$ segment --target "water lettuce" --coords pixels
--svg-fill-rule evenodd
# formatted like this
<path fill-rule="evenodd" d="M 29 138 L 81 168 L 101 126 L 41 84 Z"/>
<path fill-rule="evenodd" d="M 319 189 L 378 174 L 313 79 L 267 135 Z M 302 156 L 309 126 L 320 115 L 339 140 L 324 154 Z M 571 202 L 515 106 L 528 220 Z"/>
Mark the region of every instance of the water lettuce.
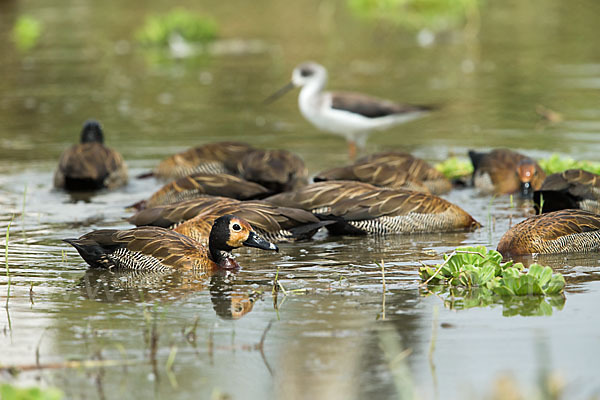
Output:
<path fill-rule="evenodd" d="M 565 284 L 564 277 L 558 273 L 554 273 L 550 267 L 533 264 L 526 270 L 523 264 L 511 261 L 503 262 L 502 255 L 494 250 L 488 250 L 483 246 L 462 247 L 449 254 L 444 255 L 444 262 L 433 267 L 425 266 L 420 268 L 419 273 L 429 293 L 435 293 L 442 297 L 447 296 L 445 303 L 447 307 L 462 309 L 466 308 L 486 306 L 493 304 L 503 304 L 509 315 L 551 315 L 552 307 L 564 304 L 563 292 Z"/>

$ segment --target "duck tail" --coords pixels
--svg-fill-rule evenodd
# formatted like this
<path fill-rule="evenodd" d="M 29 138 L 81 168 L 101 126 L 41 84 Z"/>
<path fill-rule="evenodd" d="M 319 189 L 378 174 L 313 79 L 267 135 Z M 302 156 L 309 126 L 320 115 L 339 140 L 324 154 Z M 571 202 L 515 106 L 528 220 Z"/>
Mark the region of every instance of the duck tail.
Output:
<path fill-rule="evenodd" d="M 115 265 L 108 259 L 104 250 L 94 241 L 78 239 L 72 239 L 63 239 L 63 241 L 73 246 L 84 260 L 92 267 L 99 268 L 110 268 Z"/>
<path fill-rule="evenodd" d="M 138 211 L 139 211 L 143 210 L 147 208 L 147 200 L 142 200 L 126 207 L 126 210 L 129 210 L 134 209 Z"/>
<path fill-rule="evenodd" d="M 364 235 L 367 233 L 360 229 L 353 226 L 344 218 L 340 216 L 336 216 L 331 214 L 314 214 L 324 222 L 330 222 L 325 226 L 330 234 L 337 235 Z"/>
<path fill-rule="evenodd" d="M 330 225 L 336 223 L 336 221 L 330 220 L 324 220 L 318 222 L 310 223 L 303 225 L 291 228 L 289 230 L 296 239 L 300 240 L 309 239 L 322 227 Z"/>
<path fill-rule="evenodd" d="M 478 169 L 481 162 L 481 160 L 486 153 L 479 153 L 473 150 L 468 150 L 468 155 L 472 163 L 474 170 L 474 171 Z"/>

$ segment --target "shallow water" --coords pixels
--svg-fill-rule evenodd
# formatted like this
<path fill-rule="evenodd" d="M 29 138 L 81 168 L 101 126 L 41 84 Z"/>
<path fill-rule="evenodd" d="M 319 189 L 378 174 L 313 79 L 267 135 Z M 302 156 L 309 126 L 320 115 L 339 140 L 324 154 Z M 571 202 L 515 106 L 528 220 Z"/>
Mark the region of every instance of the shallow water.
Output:
<path fill-rule="evenodd" d="M 222 42 L 214 53 L 175 61 L 162 53 L 143 51 L 130 40 L 143 15 L 166 9 L 160 2 L 132 2 L 125 10 L 119 2 L 85 3 L 62 0 L 43 2 L 7 0 L 0 2 L 0 164 L 0 233 L 11 223 L 8 256 L 11 280 L 9 305 L 0 322 L 0 365 L 23 367 L 77 360 L 116 360 L 117 365 L 98 368 L 53 368 L 21 372 L 17 377 L 1 371 L 0 380 L 22 385 L 58 386 L 70 398 L 224 398 L 394 398 L 414 392 L 420 399 L 489 397 L 497 381 L 508 374 L 527 399 L 535 394 L 539 377 L 548 370 L 564 381 L 566 398 L 589 398 L 598 393 L 600 319 L 594 307 L 600 296 L 600 265 L 597 254 L 541 259 L 567 276 L 565 302 L 553 306 L 551 317 L 511 316 L 508 305 L 458 310 L 446 308 L 442 299 L 419 289 L 418 266 L 440 262 L 443 253 L 465 244 L 494 247 L 507 228 L 529 214 L 528 205 L 479 196 L 469 189 L 451 192 L 446 198 L 462 206 L 485 226 L 477 232 L 370 238 L 330 237 L 322 231 L 310 242 L 282 245 L 278 254 L 242 249 L 237 252 L 243 269 L 235 275 L 193 278 L 170 275 L 156 277 L 119 275 L 90 271 L 74 250 L 60 241 L 100 227 L 127 227 L 124 207 L 151 194 L 161 183 L 152 180 L 132 181 L 124 189 L 98 193 L 86 203 L 51 188 L 52 172 L 61 151 L 76 140 L 82 121 L 93 116 L 104 123 L 108 144 L 122 151 L 133 176 L 152 167 L 160 158 L 195 144 L 224 139 L 250 141 L 260 147 L 289 149 L 303 156 L 311 173 L 347 162 L 344 140 L 318 132 L 299 116 L 294 93 L 265 108 L 260 101 L 288 80 L 293 65 L 311 58 L 329 67 L 330 87 L 356 90 L 399 100 L 443 105 L 434 115 L 369 137 L 368 151 L 399 147 L 433 162 L 472 148 L 511 147 L 541 158 L 556 152 L 576 158 L 598 160 L 600 58 L 597 51 L 597 1 L 587 0 L 574 5 L 558 1 L 484 3 L 480 10 L 480 34 L 475 38 L 457 33 L 442 35 L 432 47 L 419 47 L 412 33 L 355 17 L 342 1 L 264 2 L 187 2 L 190 8 L 209 12 L 221 22 L 223 38 L 241 42 Z M 45 30 L 40 45 L 28 53 L 19 53 L 8 38 L 11 25 L 21 13 L 41 19 Z M 564 123 L 542 124 L 534 109 L 538 103 L 563 113 Z M 5 275 L 0 278 L 0 301 L 5 302 L 8 287 Z M 273 293 L 275 275 L 284 288 Z M 380 266 L 385 264 L 385 292 Z"/>

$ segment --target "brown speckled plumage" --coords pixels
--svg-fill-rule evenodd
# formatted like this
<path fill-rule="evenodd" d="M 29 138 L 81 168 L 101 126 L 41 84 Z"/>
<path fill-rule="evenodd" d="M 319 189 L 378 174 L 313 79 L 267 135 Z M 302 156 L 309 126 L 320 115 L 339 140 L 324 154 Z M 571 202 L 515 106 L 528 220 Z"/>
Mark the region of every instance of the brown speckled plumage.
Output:
<path fill-rule="evenodd" d="M 543 198 L 543 206 L 541 211 L 545 213 L 570 208 L 577 208 L 600 214 L 600 175 L 578 169 L 573 169 L 547 176 L 541 188 L 534 193 L 534 202 L 539 212 L 541 200 Z"/>
<path fill-rule="evenodd" d="M 461 208 L 435 195 L 416 192 L 378 189 L 354 198 L 342 201 L 332 206 L 330 212 L 323 217 L 326 218 L 332 217 L 343 223 L 326 227 L 336 233 L 383 234 L 431 232 L 444 232 L 470 230 L 477 229 L 481 225 Z"/>
<path fill-rule="evenodd" d="M 322 172 L 315 177 L 315 181 L 334 180 L 355 180 L 383 187 L 387 187 L 395 189 L 405 189 L 442 194 L 448 192 L 451 188 L 451 182 L 442 174 L 425 161 L 405 152 L 392 152 L 375 153 L 361 158 L 351 165 Z"/>
<path fill-rule="evenodd" d="M 234 214 L 249 222 L 260 235 L 273 242 L 285 242 L 309 238 L 323 225 L 316 216 L 309 212 L 301 209 L 276 206 L 263 201 L 240 201 L 219 197 L 207 197 L 164 206 L 159 206 L 140 211 L 127 220 L 136 225 L 153 225 L 165 227 L 175 226 L 174 230 L 203 242 L 207 241 L 212 221 L 221 215 Z"/>
<path fill-rule="evenodd" d="M 251 182 L 233 175 L 227 174 L 205 174 L 199 173 L 183 177 L 176 180 L 165 185 L 153 194 L 149 199 L 136 203 L 133 207 L 137 209 L 142 209 L 161 205 L 170 204 L 205 196 L 221 196 L 244 200 L 263 197 L 271 193 L 268 189 L 257 183 Z"/>
<path fill-rule="evenodd" d="M 302 159 L 298 156 L 286 150 L 256 150 L 249 153 L 241 159 L 237 165 L 237 173 L 245 179 L 254 182 L 256 182 L 268 188 L 275 193 L 291 190 L 301 187 L 307 184 L 308 172 Z"/>
<path fill-rule="evenodd" d="M 436 196 L 424 193 L 378 188 L 372 185 L 351 181 L 329 181 L 312 184 L 294 192 L 280 194 L 264 199 L 278 204 L 290 204 L 316 213 L 320 218 L 338 221 L 326 228 L 335 233 L 354 234 L 377 234 L 456 231 L 475 229 L 481 225 L 459 207 Z"/>
<path fill-rule="evenodd" d="M 355 164 L 343 167 L 335 168 L 318 173 L 314 178 L 315 182 L 338 180 L 350 180 L 363 182 L 386 188 L 412 190 L 429 193 L 430 192 L 423 182 L 420 182 L 411 178 L 406 171 L 391 167 L 384 164 L 374 163 L 368 163 L 366 164 Z"/>
<path fill-rule="evenodd" d="M 255 149 L 249 144 L 238 142 L 216 142 L 195 147 L 169 157 L 159 163 L 153 172 L 153 175 L 162 179 L 174 179 L 195 173 L 231 173 L 236 171 L 237 162 L 244 156 Z"/>
<path fill-rule="evenodd" d="M 527 254 L 546 254 L 595 251 L 600 250 L 600 215 L 583 210 L 567 209 L 531 217 L 510 228 L 500 240 L 497 249 L 505 256 Z"/>
<path fill-rule="evenodd" d="M 206 247 L 188 237 L 164 228 L 156 227 L 141 227 L 125 230 L 104 229 L 91 232 L 76 239 L 67 241 L 74 246 L 91 266 L 103 268 L 153 270 L 158 271 L 162 270 L 177 269 L 187 270 L 192 269 L 204 269 L 209 270 L 217 266 L 209 259 Z M 83 249 L 92 249 L 93 247 L 98 250 L 88 253 L 82 253 Z"/>
<path fill-rule="evenodd" d="M 451 190 L 452 186 L 451 182 L 440 172 L 427 162 L 408 153 L 391 151 L 387 152 L 375 153 L 364 157 L 358 160 L 357 163 L 369 163 L 382 164 L 405 172 L 411 180 L 420 182 L 433 194 L 439 195 L 446 193 Z"/>
<path fill-rule="evenodd" d="M 164 179 L 174 179 L 193 174 L 230 174 L 239 176 L 249 181 L 255 182 L 266 187 L 274 193 L 293 189 L 306 184 L 308 173 L 303 161 L 300 157 L 286 150 L 259 150 L 248 144 L 236 142 L 218 142 L 202 145 L 174 155 L 162 161 L 151 175 Z M 148 173 L 140 176 L 147 177 Z"/>
<path fill-rule="evenodd" d="M 354 181 L 327 181 L 310 184 L 294 191 L 282 193 L 266 198 L 263 200 L 276 205 L 302 209 L 313 212 L 317 211 L 322 212 L 333 204 L 343 200 L 352 198 L 361 194 L 375 190 L 377 187 L 370 184 Z"/>

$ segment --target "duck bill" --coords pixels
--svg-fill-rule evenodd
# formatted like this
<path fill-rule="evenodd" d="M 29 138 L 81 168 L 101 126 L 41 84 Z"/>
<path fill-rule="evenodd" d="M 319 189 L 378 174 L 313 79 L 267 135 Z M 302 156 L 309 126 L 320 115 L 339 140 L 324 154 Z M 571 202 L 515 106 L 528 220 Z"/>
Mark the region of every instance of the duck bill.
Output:
<path fill-rule="evenodd" d="M 270 250 L 278 252 L 278 247 L 274 244 L 264 239 L 258 235 L 254 232 L 250 232 L 249 236 L 245 242 L 243 242 L 243 245 L 249 247 L 253 247 L 265 250 Z"/>
<path fill-rule="evenodd" d="M 290 81 L 290 82 L 265 99 L 263 102 L 263 104 L 267 105 L 272 103 L 284 95 L 291 90 L 295 88 L 295 87 L 294 83 Z"/>
<path fill-rule="evenodd" d="M 533 196 L 533 189 L 530 182 L 522 182 L 520 186 L 520 194 L 522 198 L 532 198 Z"/>

